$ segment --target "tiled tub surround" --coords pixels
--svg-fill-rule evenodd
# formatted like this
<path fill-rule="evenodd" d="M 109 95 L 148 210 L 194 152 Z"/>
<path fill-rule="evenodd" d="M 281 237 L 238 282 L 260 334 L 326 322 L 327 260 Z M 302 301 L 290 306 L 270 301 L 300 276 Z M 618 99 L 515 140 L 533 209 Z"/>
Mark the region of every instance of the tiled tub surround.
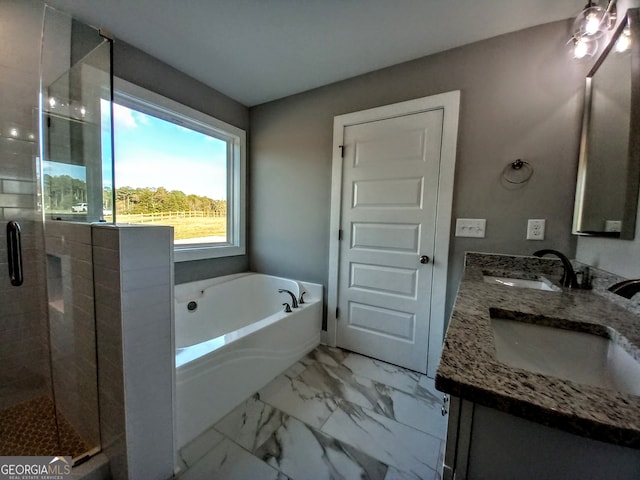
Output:
<path fill-rule="evenodd" d="M 466 258 L 466 266 L 446 336 L 436 378 L 436 387 L 440 390 L 482 405 L 572 433 L 618 445 L 640 449 L 640 397 L 512 368 L 497 361 L 490 321 L 490 309 L 494 308 L 547 319 L 553 327 L 554 319 L 560 319 L 565 323 L 575 323 L 603 325 L 610 334 L 613 341 L 620 342 L 631 355 L 640 360 L 640 319 L 633 312 L 633 303 L 628 310 L 608 300 L 609 292 L 564 289 L 560 292 L 550 292 L 485 284 L 482 279 L 483 274 L 531 278 L 541 274 L 556 282 L 563 270 L 558 260 L 469 253 Z M 595 288 L 599 288 L 602 281 L 596 278 Z M 603 277 L 603 272 L 597 272 L 595 277 Z"/>
<path fill-rule="evenodd" d="M 433 380 L 419 374 L 353 353 L 321 345 L 303 359 L 236 408 L 213 427 L 181 450 L 180 460 L 183 471 L 180 480 L 259 478 L 286 480 L 346 478 L 390 479 L 439 479 L 447 419 L 441 415 L 442 395 L 435 390 Z"/>

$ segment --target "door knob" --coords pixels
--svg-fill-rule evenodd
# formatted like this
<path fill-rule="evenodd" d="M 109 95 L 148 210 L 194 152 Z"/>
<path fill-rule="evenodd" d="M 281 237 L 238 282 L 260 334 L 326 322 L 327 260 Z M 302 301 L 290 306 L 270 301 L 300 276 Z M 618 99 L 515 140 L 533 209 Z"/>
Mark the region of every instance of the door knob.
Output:
<path fill-rule="evenodd" d="M 430 259 L 427 255 L 422 255 L 419 260 L 421 264 L 425 264 L 429 263 Z"/>

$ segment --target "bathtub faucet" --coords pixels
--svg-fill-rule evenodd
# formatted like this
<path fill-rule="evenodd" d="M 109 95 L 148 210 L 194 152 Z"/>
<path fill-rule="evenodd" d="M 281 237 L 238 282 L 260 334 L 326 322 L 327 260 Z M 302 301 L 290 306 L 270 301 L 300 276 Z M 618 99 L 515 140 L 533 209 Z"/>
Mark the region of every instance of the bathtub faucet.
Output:
<path fill-rule="evenodd" d="M 298 300 L 293 292 L 290 291 L 285 289 L 278 289 L 279 294 L 280 293 L 286 293 L 290 295 L 291 297 L 291 307 L 294 308 L 298 308 L 299 306 Z"/>

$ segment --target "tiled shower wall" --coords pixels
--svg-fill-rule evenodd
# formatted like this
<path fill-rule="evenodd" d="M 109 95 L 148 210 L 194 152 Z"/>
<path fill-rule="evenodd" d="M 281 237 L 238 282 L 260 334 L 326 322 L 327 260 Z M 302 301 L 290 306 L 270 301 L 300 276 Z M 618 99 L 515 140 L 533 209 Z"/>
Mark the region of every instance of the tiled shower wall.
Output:
<path fill-rule="evenodd" d="M 49 323 L 53 381 L 55 389 L 57 407 L 71 424 L 90 449 L 100 445 L 97 384 L 96 333 L 95 326 L 91 224 L 48 221 L 45 225 L 49 308 Z"/>
<path fill-rule="evenodd" d="M 0 327 L 0 408 L 50 392 L 47 350 L 46 306 L 42 224 L 36 211 L 35 158 L 37 154 L 36 112 L 38 93 L 38 70 L 43 4 L 33 0 L 3 0 L 0 4 L 0 207 Z M 24 284 L 20 287 L 11 286 L 8 275 L 6 236 L 6 223 L 11 220 L 17 220 L 21 224 L 24 277 Z"/>

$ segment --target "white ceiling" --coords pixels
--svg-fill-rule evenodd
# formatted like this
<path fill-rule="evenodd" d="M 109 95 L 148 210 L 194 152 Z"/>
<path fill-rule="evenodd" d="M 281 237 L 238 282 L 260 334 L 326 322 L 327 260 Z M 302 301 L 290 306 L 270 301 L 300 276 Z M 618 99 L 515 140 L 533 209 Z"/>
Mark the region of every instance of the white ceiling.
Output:
<path fill-rule="evenodd" d="M 114 35 L 244 104 L 252 106 L 385 67 L 501 34 L 577 15 L 583 6 L 585 0 L 180 0 L 47 0 L 50 4 L 89 24 L 107 29 Z"/>

